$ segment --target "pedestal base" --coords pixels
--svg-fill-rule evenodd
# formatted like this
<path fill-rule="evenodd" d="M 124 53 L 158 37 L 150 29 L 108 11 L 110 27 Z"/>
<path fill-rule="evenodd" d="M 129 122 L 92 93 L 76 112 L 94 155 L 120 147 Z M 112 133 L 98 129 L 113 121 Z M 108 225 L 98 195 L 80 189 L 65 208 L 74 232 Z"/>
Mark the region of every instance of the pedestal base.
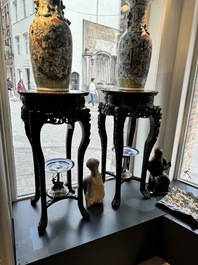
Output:
<path fill-rule="evenodd" d="M 52 188 L 47 191 L 47 195 L 50 197 L 55 198 L 62 198 L 66 196 L 67 196 L 68 192 L 69 194 L 69 190 L 66 186 L 62 186 L 62 188 L 57 189 L 54 185 Z"/>

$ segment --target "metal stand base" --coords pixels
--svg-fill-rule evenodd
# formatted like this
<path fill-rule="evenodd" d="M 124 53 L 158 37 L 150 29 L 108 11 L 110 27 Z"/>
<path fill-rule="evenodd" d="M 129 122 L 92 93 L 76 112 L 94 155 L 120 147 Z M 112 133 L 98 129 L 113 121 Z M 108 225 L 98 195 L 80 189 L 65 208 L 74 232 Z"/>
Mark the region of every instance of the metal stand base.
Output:
<path fill-rule="evenodd" d="M 62 198 L 66 196 L 67 196 L 68 192 L 69 194 L 69 190 L 66 186 L 62 185 L 62 187 L 57 188 L 55 184 L 54 186 L 50 188 L 47 192 L 47 194 L 49 197 L 56 198 Z"/>

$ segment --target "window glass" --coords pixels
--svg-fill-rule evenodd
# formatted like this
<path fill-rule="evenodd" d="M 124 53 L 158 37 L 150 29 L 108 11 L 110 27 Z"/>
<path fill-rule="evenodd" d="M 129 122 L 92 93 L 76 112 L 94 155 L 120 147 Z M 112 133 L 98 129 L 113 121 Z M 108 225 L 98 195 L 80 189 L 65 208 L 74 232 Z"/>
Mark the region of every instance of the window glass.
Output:
<path fill-rule="evenodd" d="M 196 76 L 195 83 L 193 89 L 193 95 L 191 100 L 189 114 L 189 118 L 187 124 L 186 134 L 184 140 L 184 147 L 183 151 L 181 168 L 179 176 L 179 179 L 194 185 L 198 186 L 198 75 L 196 72 Z"/>

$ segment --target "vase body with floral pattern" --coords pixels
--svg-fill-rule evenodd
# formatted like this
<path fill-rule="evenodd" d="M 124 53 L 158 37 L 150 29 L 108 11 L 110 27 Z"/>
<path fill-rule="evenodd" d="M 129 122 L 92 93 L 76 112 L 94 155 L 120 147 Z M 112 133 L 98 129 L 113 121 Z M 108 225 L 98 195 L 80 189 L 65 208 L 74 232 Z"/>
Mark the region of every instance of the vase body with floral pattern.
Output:
<path fill-rule="evenodd" d="M 36 0 L 35 3 L 36 15 L 30 26 L 29 33 L 30 52 L 33 71 L 34 76 L 38 91 L 69 91 L 69 86 L 72 62 L 72 37 L 69 25 L 64 17 L 63 9 L 65 8 L 61 0 Z"/>
<path fill-rule="evenodd" d="M 123 34 L 120 38 L 118 45 L 118 88 L 126 90 L 144 90 L 145 85 L 147 77 L 149 70 L 152 51 L 152 42 L 149 34 L 146 29 L 145 18 L 147 8 L 150 0 L 127 0 L 130 10 L 128 16 L 128 24 L 127 28 Z"/>

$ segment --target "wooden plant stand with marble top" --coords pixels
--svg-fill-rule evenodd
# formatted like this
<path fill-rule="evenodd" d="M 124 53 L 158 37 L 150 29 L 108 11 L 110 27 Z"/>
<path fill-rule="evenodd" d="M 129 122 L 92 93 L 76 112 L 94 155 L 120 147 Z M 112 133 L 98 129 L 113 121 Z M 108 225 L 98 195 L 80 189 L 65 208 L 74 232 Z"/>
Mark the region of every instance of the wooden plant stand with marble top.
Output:
<path fill-rule="evenodd" d="M 114 125 L 113 134 L 115 151 L 116 165 L 116 169 L 115 178 L 116 180 L 115 195 L 112 202 L 112 207 L 115 209 L 119 208 L 121 200 L 121 186 L 122 182 L 121 177 L 122 170 L 123 138 L 123 130 L 125 121 L 128 116 L 129 118 L 127 138 L 126 141 L 128 146 L 131 146 L 133 140 L 136 124 L 136 119 L 141 118 L 149 118 L 150 122 L 150 131 L 144 145 L 144 151 L 142 165 L 142 169 L 140 181 L 140 189 L 145 199 L 150 199 L 150 194 L 145 185 L 147 168 L 147 165 L 151 151 L 157 139 L 159 133 L 160 125 L 160 121 L 162 116 L 160 107 L 153 104 L 154 98 L 158 92 L 145 90 L 141 91 L 124 91 L 116 89 L 108 90 L 101 90 L 105 95 L 105 102 L 100 102 L 99 106 L 98 127 L 101 140 L 102 150 L 102 169 L 101 169 L 103 181 L 105 183 L 106 165 L 107 141 L 107 136 L 105 124 L 106 116 L 110 115 L 114 117 Z M 138 179 L 132 176 L 131 179 Z"/>
<path fill-rule="evenodd" d="M 71 147 L 72 137 L 76 122 L 80 123 L 82 130 L 82 137 L 78 151 L 77 165 L 78 179 L 78 195 L 72 197 L 77 200 L 79 209 L 84 219 L 89 219 L 89 214 L 84 207 L 83 202 L 83 167 L 84 155 L 90 140 L 90 110 L 85 107 L 85 98 L 88 94 L 88 92 L 73 91 L 63 92 L 19 91 L 19 93 L 22 97 L 22 103 L 21 116 L 25 126 L 25 131 L 31 145 L 33 154 L 35 179 L 35 194 L 31 201 L 33 207 L 41 198 L 41 214 L 40 221 L 38 225 L 38 231 L 41 233 L 45 231 L 48 222 L 47 209 L 51 204 L 58 200 L 54 200 L 50 204 L 46 200 L 45 164 L 44 156 L 42 150 L 40 139 L 40 134 L 42 126 L 47 123 L 58 125 L 65 123 L 71 125 L 72 129 L 68 129 L 66 140 L 66 157 L 71 160 Z M 68 172 L 67 179 L 68 183 L 67 185 L 70 192 L 73 193 L 71 182 L 71 172 Z"/>

